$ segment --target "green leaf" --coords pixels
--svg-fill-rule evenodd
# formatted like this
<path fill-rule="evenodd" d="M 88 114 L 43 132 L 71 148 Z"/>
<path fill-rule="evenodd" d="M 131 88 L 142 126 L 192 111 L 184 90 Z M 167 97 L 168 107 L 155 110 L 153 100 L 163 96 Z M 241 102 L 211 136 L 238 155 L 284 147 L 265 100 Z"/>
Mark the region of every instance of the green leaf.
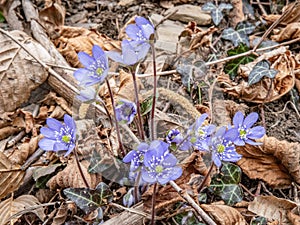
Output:
<path fill-rule="evenodd" d="M 87 214 L 104 205 L 107 204 L 113 200 L 113 193 L 105 183 L 101 182 L 102 183 L 99 183 L 95 190 L 86 188 L 68 188 L 63 191 L 66 196 L 71 200 L 81 209 Z"/>
<path fill-rule="evenodd" d="M 244 56 L 231 60 L 225 64 L 224 71 L 227 74 L 229 74 L 231 79 L 234 79 L 237 74 L 238 69 L 240 65 L 244 65 L 255 60 L 256 56 L 252 54 L 250 55 Z M 240 42 L 239 46 L 234 49 L 230 50 L 227 52 L 228 56 L 232 56 L 240 54 L 248 51 L 249 49 L 245 44 L 241 43 Z"/>
<path fill-rule="evenodd" d="M 278 71 L 274 69 L 270 69 L 270 63 L 266 60 L 262 60 L 255 65 L 253 69 L 250 73 L 248 78 L 248 82 L 249 86 L 258 82 L 265 76 L 271 78 L 271 79 L 274 78 L 279 71 Z"/>
<path fill-rule="evenodd" d="M 260 217 L 257 217 L 251 220 L 250 225 L 267 225 L 267 221 L 268 222 L 266 218 L 264 217 L 258 216 Z"/>
<path fill-rule="evenodd" d="M 209 190 L 215 194 L 223 199 L 227 205 L 233 205 L 236 203 L 241 201 L 243 197 L 243 192 L 241 188 L 238 184 L 241 180 L 241 169 L 237 166 L 233 164 L 223 162 L 223 165 L 221 169 L 221 172 L 213 177 L 211 183 L 209 187 Z"/>
<path fill-rule="evenodd" d="M 1 11 L 0 14 L 0 23 L 2 23 L 6 21 L 5 17 L 3 15 Z"/>
<path fill-rule="evenodd" d="M 150 112 L 152 108 L 153 101 L 153 97 L 152 95 L 150 96 L 145 99 L 144 100 L 141 104 L 141 110 L 142 116 L 143 116 Z"/>

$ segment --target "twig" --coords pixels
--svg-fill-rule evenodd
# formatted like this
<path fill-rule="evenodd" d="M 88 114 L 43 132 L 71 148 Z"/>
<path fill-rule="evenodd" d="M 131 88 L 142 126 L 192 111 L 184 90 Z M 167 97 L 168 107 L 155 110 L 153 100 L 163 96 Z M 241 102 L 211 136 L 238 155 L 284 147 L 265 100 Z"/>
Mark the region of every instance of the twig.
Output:
<path fill-rule="evenodd" d="M 83 173 L 83 171 L 79 161 L 79 158 L 77 152 L 77 147 L 75 147 L 74 152 L 75 157 L 77 166 L 81 176 L 84 182 L 86 187 L 90 189 L 90 187 Z"/>
<path fill-rule="evenodd" d="M 173 15 L 177 13 L 179 9 L 177 9 L 175 10 L 169 14 L 167 15 L 162 19 L 155 25 L 155 29 L 165 21 Z"/>
<path fill-rule="evenodd" d="M 136 136 L 131 130 L 128 126 L 127 124 L 121 124 L 121 127 L 126 130 L 126 131 L 133 140 L 134 141 L 138 144 L 140 144 L 140 142 L 138 138 Z"/>
<path fill-rule="evenodd" d="M 130 208 L 125 207 L 121 205 L 120 205 L 112 202 L 108 204 L 111 206 L 113 206 L 127 211 L 133 213 L 140 215 L 144 217 L 148 217 L 149 219 L 150 215 L 141 211 Z"/>
<path fill-rule="evenodd" d="M 201 217 L 207 224 L 212 225 L 216 225 L 216 224 L 206 213 L 193 199 L 186 191 L 187 190 L 183 190 L 173 181 L 171 181 L 169 182 L 172 187 L 189 203 Z"/>

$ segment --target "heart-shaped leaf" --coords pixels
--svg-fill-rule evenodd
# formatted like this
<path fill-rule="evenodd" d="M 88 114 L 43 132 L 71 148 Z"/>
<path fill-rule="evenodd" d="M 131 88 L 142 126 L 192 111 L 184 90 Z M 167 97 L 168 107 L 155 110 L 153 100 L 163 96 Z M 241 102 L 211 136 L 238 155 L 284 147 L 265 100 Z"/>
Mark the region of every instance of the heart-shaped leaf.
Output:
<path fill-rule="evenodd" d="M 221 172 L 213 177 L 210 186 L 209 185 L 209 190 L 213 192 L 216 195 L 220 197 L 224 200 L 227 205 L 233 205 L 236 203 L 241 201 L 243 196 L 243 192 L 241 188 L 238 184 L 241 180 L 241 169 L 237 166 L 233 164 L 223 162 L 223 165 L 221 169 Z"/>
<path fill-rule="evenodd" d="M 211 11 L 211 13 L 212 19 L 215 25 L 219 25 L 219 24 L 223 18 L 223 13 L 221 12 L 225 9 L 232 9 L 232 5 L 231 4 L 221 3 L 218 7 L 213 4 L 212 2 L 208 2 L 202 6 L 202 10 L 207 11 Z"/>
<path fill-rule="evenodd" d="M 102 183 L 99 183 L 95 190 L 86 188 L 68 188 L 63 191 L 66 196 L 74 202 L 81 209 L 87 214 L 93 211 L 99 207 L 104 205 L 112 201 L 113 197 L 113 193 L 105 183 L 101 182 Z"/>
<path fill-rule="evenodd" d="M 265 76 L 271 78 L 271 79 L 275 77 L 278 72 L 278 71 L 274 69 L 270 69 L 270 63 L 266 60 L 262 60 L 255 65 L 253 69 L 250 73 L 248 79 L 248 84 L 250 85 L 254 84 L 258 82 Z"/>
<path fill-rule="evenodd" d="M 250 47 L 248 34 L 250 34 L 254 31 L 255 27 L 254 25 L 248 22 L 247 22 L 241 21 L 243 22 L 238 23 L 235 30 L 232 28 L 228 28 L 224 30 L 221 37 L 226 40 L 230 40 L 234 45 L 236 47 L 241 43 L 243 43 L 247 45 L 249 48 L 249 45 Z"/>
<path fill-rule="evenodd" d="M 253 54 L 251 55 L 244 56 L 231 60 L 225 64 L 224 71 L 226 73 L 230 76 L 231 79 L 234 79 L 237 74 L 238 69 L 241 64 L 244 65 L 250 62 L 255 61 L 253 60 L 257 57 Z M 241 43 L 240 42 L 239 46 L 234 49 L 228 51 L 227 54 L 229 56 L 237 55 L 248 51 L 249 49 L 245 44 Z"/>

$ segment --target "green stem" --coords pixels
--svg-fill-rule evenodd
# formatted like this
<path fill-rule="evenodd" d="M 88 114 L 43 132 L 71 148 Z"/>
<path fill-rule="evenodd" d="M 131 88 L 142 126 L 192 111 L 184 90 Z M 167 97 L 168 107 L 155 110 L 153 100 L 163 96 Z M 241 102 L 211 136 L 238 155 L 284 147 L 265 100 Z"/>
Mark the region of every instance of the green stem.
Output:
<path fill-rule="evenodd" d="M 124 150 L 124 148 L 121 140 L 120 131 L 119 125 L 116 117 L 115 102 L 114 103 L 113 93 L 110 85 L 108 80 L 106 78 L 106 82 L 109 92 L 112 105 L 113 113 L 114 114 L 115 126 L 117 134 L 117 138 L 119 143 L 119 147 L 121 151 L 122 156 L 124 157 L 126 154 Z"/>

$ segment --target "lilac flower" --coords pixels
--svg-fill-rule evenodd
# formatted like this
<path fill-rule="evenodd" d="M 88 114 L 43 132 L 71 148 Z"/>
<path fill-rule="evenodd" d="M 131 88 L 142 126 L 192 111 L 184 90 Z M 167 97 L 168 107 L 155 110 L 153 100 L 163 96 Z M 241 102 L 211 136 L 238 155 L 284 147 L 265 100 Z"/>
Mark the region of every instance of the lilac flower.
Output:
<path fill-rule="evenodd" d="M 135 24 L 129 24 L 126 28 L 125 30 L 128 37 L 135 41 L 141 41 L 145 42 L 149 40 L 150 36 L 154 33 L 154 27 L 150 22 L 150 21 L 142 17 L 138 16 L 135 19 Z"/>
<path fill-rule="evenodd" d="M 144 165 L 142 168 L 142 177 L 143 181 L 152 184 L 157 182 L 163 185 L 172 180 L 176 180 L 178 178 L 182 175 L 182 170 L 180 166 L 176 166 L 177 160 L 175 156 L 168 151 L 168 144 L 161 141 L 156 140 L 151 142 L 149 150 L 144 154 Z"/>
<path fill-rule="evenodd" d="M 139 144 L 136 150 L 132 150 L 123 158 L 123 162 L 126 163 L 131 163 L 130 167 L 130 171 L 134 172 L 135 171 L 140 168 L 143 164 L 144 160 L 144 155 L 147 150 L 148 152 L 149 146 L 147 143 L 143 143 L 143 142 Z"/>
<path fill-rule="evenodd" d="M 240 146 L 246 145 L 244 144 L 246 143 L 252 145 L 259 145 L 262 143 L 258 143 L 252 140 L 252 139 L 256 139 L 261 138 L 265 135 L 265 131 L 264 127 L 260 126 L 256 126 L 252 128 L 251 127 L 255 124 L 258 119 L 258 114 L 255 112 L 250 113 L 244 120 L 244 116 L 242 112 L 238 111 L 234 116 L 233 119 L 233 123 L 234 127 L 231 129 L 234 129 L 238 134 L 238 136 L 236 140 L 234 140 L 234 144 Z"/>
<path fill-rule="evenodd" d="M 131 207 L 134 203 L 134 188 L 130 188 L 127 193 L 123 196 L 123 205 L 126 207 Z"/>
<path fill-rule="evenodd" d="M 144 59 L 148 52 L 149 48 L 145 48 L 145 46 L 144 45 L 134 41 L 123 40 L 121 44 L 122 51 L 122 55 L 120 52 L 112 51 L 110 51 L 106 52 L 106 53 L 108 57 L 116 62 L 126 65 L 133 65 L 140 61 L 140 60 Z"/>
<path fill-rule="evenodd" d="M 84 52 L 79 52 L 78 55 L 79 60 L 83 65 L 86 68 L 81 68 L 75 71 L 74 73 L 74 77 L 79 81 L 79 85 L 84 86 L 91 86 L 97 83 L 102 83 L 105 79 L 107 77 L 108 71 L 108 59 L 105 53 L 99 46 L 95 45 L 94 45 L 92 49 L 93 57 Z"/>
<path fill-rule="evenodd" d="M 199 117 L 196 121 L 189 129 L 187 133 L 188 136 L 180 148 L 180 150 L 187 150 L 193 147 L 197 150 L 204 151 L 208 151 L 209 149 L 208 142 L 210 138 L 210 137 L 215 130 L 215 125 L 204 125 L 204 123 L 205 119 L 209 116 L 205 113 Z"/>
<path fill-rule="evenodd" d="M 77 95 L 77 97 L 80 101 L 84 102 L 88 102 L 94 100 L 97 96 L 97 94 L 94 88 L 92 87 L 88 87 L 80 91 L 80 95 Z"/>
<path fill-rule="evenodd" d="M 171 129 L 173 130 L 169 130 L 166 136 L 166 139 L 167 143 L 171 144 L 173 143 L 177 144 L 176 145 L 181 143 L 183 141 L 183 137 L 180 131 L 176 129 Z"/>
<path fill-rule="evenodd" d="M 76 127 L 75 122 L 72 117 L 66 114 L 65 113 L 64 120 L 64 124 L 53 118 L 48 118 L 46 122 L 48 127 L 44 127 L 40 129 L 40 133 L 45 137 L 38 142 L 40 148 L 46 151 L 54 151 L 67 150 L 65 156 L 69 155 L 74 148 L 75 147 L 76 135 Z"/>
<path fill-rule="evenodd" d="M 133 102 L 128 101 L 124 99 L 122 99 L 117 103 L 119 104 L 115 107 L 116 113 L 116 118 L 118 122 L 129 124 L 133 121 L 134 117 L 135 116 L 137 112 L 137 108 L 135 103 Z"/>
<path fill-rule="evenodd" d="M 232 129 L 230 129 L 226 131 L 226 127 L 222 127 L 217 130 L 217 131 L 211 138 L 209 143 L 210 149 L 212 153 L 212 159 L 215 164 L 218 168 L 220 167 L 222 163 L 221 161 L 231 162 L 235 162 L 241 159 L 242 156 L 236 152 L 233 142 L 237 137 L 237 133 Z"/>

